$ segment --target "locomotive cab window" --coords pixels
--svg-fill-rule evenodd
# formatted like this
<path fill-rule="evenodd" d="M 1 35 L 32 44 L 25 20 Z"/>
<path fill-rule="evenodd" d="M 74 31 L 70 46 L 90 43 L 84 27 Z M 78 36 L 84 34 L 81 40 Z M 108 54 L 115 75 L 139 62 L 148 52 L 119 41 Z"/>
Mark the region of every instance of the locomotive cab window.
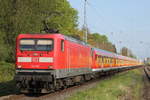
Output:
<path fill-rule="evenodd" d="M 34 50 L 35 41 L 32 39 L 21 39 L 20 42 L 20 50 Z"/>
<path fill-rule="evenodd" d="M 61 50 L 63 53 L 64 49 L 64 40 L 61 40 Z"/>
<path fill-rule="evenodd" d="M 52 39 L 21 39 L 20 42 L 20 50 L 25 51 L 52 51 L 53 50 L 53 46 L 54 44 Z"/>

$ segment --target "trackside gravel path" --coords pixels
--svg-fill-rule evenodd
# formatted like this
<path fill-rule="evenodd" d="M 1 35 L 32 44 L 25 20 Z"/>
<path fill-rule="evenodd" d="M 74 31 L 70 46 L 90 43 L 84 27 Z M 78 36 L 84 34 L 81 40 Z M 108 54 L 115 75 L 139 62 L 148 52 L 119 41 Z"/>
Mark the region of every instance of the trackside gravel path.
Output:
<path fill-rule="evenodd" d="M 144 75 L 143 73 L 143 80 L 144 84 L 142 96 L 142 100 L 150 100 L 150 79 L 148 79 L 148 78 L 144 72 L 143 70 Z"/>

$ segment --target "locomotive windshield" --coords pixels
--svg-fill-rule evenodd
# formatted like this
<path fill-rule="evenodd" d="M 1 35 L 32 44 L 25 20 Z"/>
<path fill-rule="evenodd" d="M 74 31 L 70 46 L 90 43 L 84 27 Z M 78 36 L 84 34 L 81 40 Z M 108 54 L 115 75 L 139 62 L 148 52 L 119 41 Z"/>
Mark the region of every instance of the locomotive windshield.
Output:
<path fill-rule="evenodd" d="M 20 50 L 25 51 L 51 51 L 53 48 L 53 40 L 51 39 L 21 39 L 20 42 Z"/>

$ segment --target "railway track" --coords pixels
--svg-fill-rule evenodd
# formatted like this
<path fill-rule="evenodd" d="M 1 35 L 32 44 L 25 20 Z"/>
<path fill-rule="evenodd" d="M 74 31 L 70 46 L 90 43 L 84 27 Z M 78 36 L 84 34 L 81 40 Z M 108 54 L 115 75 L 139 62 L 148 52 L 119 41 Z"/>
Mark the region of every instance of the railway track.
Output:
<path fill-rule="evenodd" d="M 105 79 L 107 77 L 103 78 L 105 77 L 98 79 L 90 81 L 86 83 L 84 83 L 80 85 L 75 86 L 62 90 L 52 93 L 48 94 L 24 94 L 12 95 L 1 97 L 0 100 L 66 100 L 64 99 L 75 93 L 79 91 L 84 90 L 91 88 L 92 88 L 101 80 Z"/>
<path fill-rule="evenodd" d="M 100 78 L 94 79 L 87 82 L 83 83 L 82 84 L 70 87 L 63 90 L 57 91 L 53 93 L 47 94 L 26 94 L 10 95 L 2 97 L 0 97 L 0 100 L 64 100 L 71 95 L 77 92 L 89 89 L 95 87 L 97 83 L 98 83 L 102 80 L 107 79 L 112 77 L 110 76 L 114 76 L 113 75 L 118 73 L 118 72 L 114 73 L 110 73 L 105 75 L 100 76 Z M 120 71 L 119 73 L 124 72 L 126 71 L 124 69 L 124 71 Z"/>
<path fill-rule="evenodd" d="M 105 79 L 111 78 L 111 76 L 114 76 L 112 75 L 116 73 L 112 73 L 112 74 L 101 76 L 100 78 L 89 81 L 84 83 L 80 85 L 74 86 L 63 90 L 48 94 L 43 94 L 45 95 L 41 94 L 36 95 L 38 94 L 23 94 L 13 95 L 9 95 L 4 97 L 0 97 L 0 100 L 64 100 L 69 97 L 73 94 L 80 91 L 85 90 L 92 88 L 96 86 L 96 84 Z M 145 71 L 149 70 L 147 71 L 150 72 L 150 68 L 147 68 L 143 70 Z"/>
<path fill-rule="evenodd" d="M 149 80 L 150 80 L 150 67 L 145 67 L 144 69 L 145 73 Z"/>
<path fill-rule="evenodd" d="M 63 90 L 57 91 L 53 93 L 47 94 L 26 94 L 10 95 L 2 97 L 0 97 L 0 100 L 64 100 L 71 95 L 77 92 L 89 89 L 95 87 L 97 83 L 98 83 L 102 80 L 107 79 L 114 75 L 116 73 L 113 73 L 113 74 L 101 76 L 100 78 L 91 80 L 82 84 L 71 87 L 68 88 Z"/>

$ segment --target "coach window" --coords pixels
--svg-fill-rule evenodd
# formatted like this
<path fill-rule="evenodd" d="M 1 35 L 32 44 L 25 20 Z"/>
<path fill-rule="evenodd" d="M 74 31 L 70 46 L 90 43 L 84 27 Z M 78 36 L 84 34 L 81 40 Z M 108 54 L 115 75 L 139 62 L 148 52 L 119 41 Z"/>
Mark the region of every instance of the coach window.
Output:
<path fill-rule="evenodd" d="M 118 59 L 116 59 L 116 64 L 118 64 Z"/>
<path fill-rule="evenodd" d="M 105 57 L 103 55 L 103 64 L 105 64 Z"/>
<path fill-rule="evenodd" d="M 114 63 L 114 59 L 112 57 L 111 61 L 112 65 Z"/>
<path fill-rule="evenodd" d="M 110 58 L 110 63 L 111 65 L 113 61 L 112 60 L 114 59 Z"/>
<path fill-rule="evenodd" d="M 108 64 L 108 57 L 106 57 L 106 64 Z"/>
<path fill-rule="evenodd" d="M 105 64 L 105 57 L 103 55 L 103 64 Z"/>
<path fill-rule="evenodd" d="M 99 56 L 97 54 L 97 59 L 96 59 L 99 64 Z"/>
<path fill-rule="evenodd" d="M 101 56 L 101 63 L 103 63 L 103 58 L 102 57 L 104 56 Z"/>
<path fill-rule="evenodd" d="M 106 65 L 107 61 L 106 57 L 104 57 L 104 58 L 104 62 Z"/>
<path fill-rule="evenodd" d="M 102 63 L 104 63 L 104 57 L 102 55 Z"/>
<path fill-rule="evenodd" d="M 100 63 L 100 55 L 98 58 L 98 62 Z"/>
<path fill-rule="evenodd" d="M 100 63 L 102 63 L 102 56 L 100 56 Z"/>
<path fill-rule="evenodd" d="M 109 62 L 109 60 L 107 56 L 107 65 Z"/>
<path fill-rule="evenodd" d="M 61 40 L 61 51 L 64 51 L 64 40 Z"/>
<path fill-rule="evenodd" d="M 101 63 L 103 63 L 103 56 L 101 56 Z"/>
<path fill-rule="evenodd" d="M 108 65 L 108 57 L 106 57 L 106 62 Z"/>
<path fill-rule="evenodd" d="M 96 59 L 96 61 L 99 62 L 99 56 L 97 54 Z"/>
<path fill-rule="evenodd" d="M 108 63 L 108 56 L 107 58 L 107 65 Z"/>

